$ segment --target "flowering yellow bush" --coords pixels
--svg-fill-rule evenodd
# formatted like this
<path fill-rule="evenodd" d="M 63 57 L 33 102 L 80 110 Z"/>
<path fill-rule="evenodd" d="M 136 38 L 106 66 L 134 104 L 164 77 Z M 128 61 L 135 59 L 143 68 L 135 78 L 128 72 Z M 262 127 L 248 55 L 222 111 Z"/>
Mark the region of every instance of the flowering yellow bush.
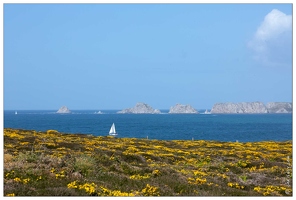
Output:
<path fill-rule="evenodd" d="M 15 182 L 24 183 L 22 184 L 27 184 L 30 180 L 30 178 L 26 178 L 22 180 L 21 178 L 17 177 L 13 179 Z"/>
<path fill-rule="evenodd" d="M 23 183 L 26 184 L 30 181 L 30 178 L 25 178 L 27 179 L 23 179 Z"/>
<path fill-rule="evenodd" d="M 161 175 L 161 172 L 158 170 L 153 170 L 152 175 L 157 176 Z"/>
<path fill-rule="evenodd" d="M 148 174 L 143 176 L 136 174 L 138 175 L 134 175 L 130 176 L 130 179 L 133 179 L 137 180 L 146 179 L 150 178 L 150 174 L 149 176 Z"/>
<path fill-rule="evenodd" d="M 226 179 L 230 177 L 225 174 L 218 173 L 217 176 L 222 177 L 224 179 Z"/>
<path fill-rule="evenodd" d="M 240 185 L 237 183 L 228 182 L 230 183 L 226 184 L 230 187 L 238 189 L 243 189 L 246 187 L 241 185 Z"/>
<path fill-rule="evenodd" d="M 194 175 L 197 176 L 206 176 L 207 174 L 207 173 L 197 170 L 193 170 Z"/>
<path fill-rule="evenodd" d="M 55 179 L 64 178 L 65 176 L 65 171 L 64 170 L 60 171 L 62 172 L 56 173 L 55 172 L 55 170 L 53 167 L 50 172 L 53 173 L 55 173 L 55 177 L 57 178 Z"/>
<path fill-rule="evenodd" d="M 26 137 L 14 131 L 4 131 L 4 136 L 5 136 L 13 138 L 17 138 L 17 139 L 21 140 Z"/>
<path fill-rule="evenodd" d="M 79 184 L 78 186 L 76 181 L 74 181 L 70 183 L 66 186 L 69 188 L 75 188 L 73 189 L 78 188 Z"/>
<path fill-rule="evenodd" d="M 55 130 L 54 130 L 47 130 L 46 133 L 49 134 L 55 134 L 59 132 Z"/>
<path fill-rule="evenodd" d="M 286 192 L 288 189 L 290 193 L 291 192 L 292 192 L 291 188 L 287 188 L 282 186 L 276 186 L 268 185 L 268 186 L 261 188 L 263 187 L 258 186 L 254 188 L 254 192 L 255 191 L 264 195 L 265 196 L 273 195 L 278 196 L 280 196 L 280 193 Z"/>
<path fill-rule="evenodd" d="M 103 187 L 102 185 L 99 190 L 101 190 L 98 193 L 99 196 L 137 196 L 141 193 L 137 192 L 138 191 L 127 193 L 129 192 L 122 192 L 118 190 L 113 190 L 113 191 Z"/>
<path fill-rule="evenodd" d="M 142 189 L 142 192 L 145 197 L 146 196 L 160 196 L 159 193 L 159 188 L 154 186 L 150 186 L 148 183 L 144 189 Z"/>
<path fill-rule="evenodd" d="M 86 183 L 82 185 L 79 185 L 79 189 L 81 190 L 85 190 L 86 192 L 87 193 L 91 195 L 91 194 L 95 193 L 97 185 L 93 183 Z"/>
<path fill-rule="evenodd" d="M 254 166 L 248 169 L 250 170 L 248 171 L 252 172 L 256 171 L 256 168 L 258 167 Z"/>
<path fill-rule="evenodd" d="M 248 163 L 246 161 L 242 161 L 240 160 L 237 164 L 238 166 L 243 168 L 247 167 Z"/>
<path fill-rule="evenodd" d="M 20 182 L 21 182 L 21 179 L 17 177 L 13 179 L 15 180 L 13 181 Z"/>
<path fill-rule="evenodd" d="M 207 182 L 206 178 L 203 179 L 199 178 L 193 179 L 195 178 L 188 178 L 188 183 L 191 184 L 201 185 L 206 183 Z"/>
<path fill-rule="evenodd" d="M 94 194 L 96 191 L 97 185 L 94 183 L 88 183 L 82 184 L 78 184 L 77 181 L 74 181 L 70 183 L 66 186 L 69 188 L 83 190 L 90 195 Z"/>
<path fill-rule="evenodd" d="M 98 187 L 95 183 L 92 183 L 78 184 L 77 181 L 74 181 L 70 183 L 66 186 L 69 188 L 83 190 L 90 195 L 108 196 L 133 196 L 141 194 L 138 192 L 128 193 L 130 192 L 122 192 L 119 190 L 110 190 L 102 186 Z"/>

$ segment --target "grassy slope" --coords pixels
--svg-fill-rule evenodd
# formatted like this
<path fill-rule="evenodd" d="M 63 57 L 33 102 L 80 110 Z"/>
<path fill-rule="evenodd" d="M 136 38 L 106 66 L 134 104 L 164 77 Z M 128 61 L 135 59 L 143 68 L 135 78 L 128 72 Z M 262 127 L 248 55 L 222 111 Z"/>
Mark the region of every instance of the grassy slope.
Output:
<path fill-rule="evenodd" d="M 271 141 L 265 142 L 241 143 L 237 142 L 195 141 L 183 141 L 179 140 L 169 141 L 138 139 L 131 138 L 97 137 L 81 134 L 63 134 L 53 130 L 42 132 L 26 130 L 4 129 L 4 195 L 9 196 L 86 196 L 90 195 L 109 196 L 178 196 L 260 196 L 264 195 L 279 196 L 292 196 L 291 185 L 292 142 L 275 142 Z"/>

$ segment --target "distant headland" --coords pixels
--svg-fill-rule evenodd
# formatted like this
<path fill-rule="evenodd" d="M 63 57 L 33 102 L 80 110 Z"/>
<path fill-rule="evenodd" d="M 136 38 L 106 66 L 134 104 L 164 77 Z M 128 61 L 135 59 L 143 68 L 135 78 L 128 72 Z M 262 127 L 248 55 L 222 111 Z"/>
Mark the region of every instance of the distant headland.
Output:
<path fill-rule="evenodd" d="M 212 108 L 211 113 L 214 113 L 218 114 L 219 113 L 224 114 L 229 113 L 233 114 L 238 113 L 236 114 L 242 113 L 246 113 L 250 114 L 257 113 L 292 113 L 292 103 L 284 102 L 272 102 L 268 103 L 265 105 L 261 102 L 249 102 L 233 103 L 229 102 L 227 103 L 216 103 Z"/>

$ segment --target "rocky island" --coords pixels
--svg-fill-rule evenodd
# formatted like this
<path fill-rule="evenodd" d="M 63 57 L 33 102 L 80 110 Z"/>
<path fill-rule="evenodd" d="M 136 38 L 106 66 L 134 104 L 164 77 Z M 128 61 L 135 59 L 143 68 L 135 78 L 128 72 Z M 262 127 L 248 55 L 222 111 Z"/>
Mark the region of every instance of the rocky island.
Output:
<path fill-rule="evenodd" d="M 62 114 L 66 114 L 71 113 L 71 112 L 66 106 L 62 106 L 56 113 Z"/>
<path fill-rule="evenodd" d="M 292 113 L 292 103 L 284 102 L 270 102 L 266 104 L 267 110 L 268 108 L 269 113 Z"/>
<path fill-rule="evenodd" d="M 212 107 L 211 113 L 268 113 L 268 111 L 265 105 L 261 102 L 244 102 L 240 103 L 218 103 L 214 104 L 213 109 Z"/>
<path fill-rule="evenodd" d="M 128 108 L 117 112 L 117 113 L 124 114 L 158 114 L 162 113 L 157 109 L 154 109 L 150 106 L 148 104 L 142 103 L 138 103 L 132 108 Z"/>
<path fill-rule="evenodd" d="M 292 111 L 292 105 L 291 103 L 281 102 L 272 102 L 265 105 L 261 102 L 249 102 L 233 103 L 229 102 L 227 103 L 216 103 L 212 108 L 211 113 L 215 113 L 219 114 L 219 113 L 223 114 L 244 113 L 252 114 L 256 113 L 291 113 Z"/>
<path fill-rule="evenodd" d="M 194 109 L 191 105 L 187 105 L 177 104 L 176 105 L 171 107 L 169 111 L 169 114 L 198 114 L 198 111 Z"/>

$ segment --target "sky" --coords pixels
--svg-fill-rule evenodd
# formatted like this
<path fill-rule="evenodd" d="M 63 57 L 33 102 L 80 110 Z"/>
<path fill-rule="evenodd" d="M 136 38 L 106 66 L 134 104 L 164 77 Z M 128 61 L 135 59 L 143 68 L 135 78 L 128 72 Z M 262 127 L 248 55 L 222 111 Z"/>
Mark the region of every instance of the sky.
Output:
<path fill-rule="evenodd" d="M 144 102 L 157 109 L 167 109 L 178 103 L 191 105 L 197 109 L 210 109 L 217 102 L 292 102 L 292 4 L 4 4 L 3 27 L 3 100 L 4 110 L 57 110 L 62 106 L 67 106 L 70 110 L 87 109 L 121 109 L 133 107 L 137 102 Z"/>

